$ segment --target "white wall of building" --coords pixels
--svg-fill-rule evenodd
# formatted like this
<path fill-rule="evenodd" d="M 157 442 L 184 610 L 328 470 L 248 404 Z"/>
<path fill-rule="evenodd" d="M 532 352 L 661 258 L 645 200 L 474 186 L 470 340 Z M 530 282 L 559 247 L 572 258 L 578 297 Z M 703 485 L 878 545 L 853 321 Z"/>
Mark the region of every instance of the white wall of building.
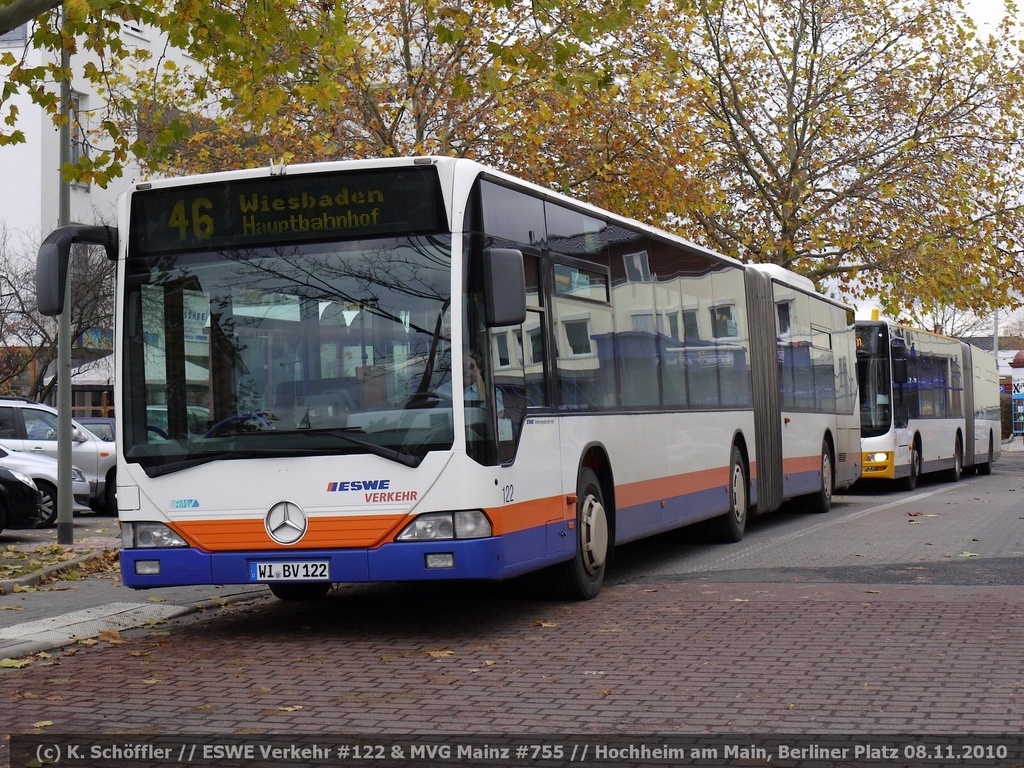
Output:
<path fill-rule="evenodd" d="M 9 254 L 27 253 L 34 255 L 39 243 L 58 225 L 60 182 L 60 133 L 43 109 L 33 104 L 28 95 L 20 94 L 12 100 L 18 109 L 17 128 L 25 133 L 26 142 L 14 145 L 0 146 L 0 239 L 6 231 Z M 117 197 L 133 184 L 144 180 L 141 170 L 129 163 L 120 178 L 111 180 L 106 189 L 95 185 L 71 185 L 70 213 L 73 223 L 115 223 Z M 72 56 L 72 90 L 79 95 L 81 113 L 87 131 L 99 125 L 105 102 L 91 87 L 82 74 L 84 66 L 91 55 L 83 52 L 85 46 L 79 46 L 79 52 Z M 127 44 L 147 48 L 155 53 L 163 51 L 163 41 L 143 28 L 125 27 L 122 36 Z M 19 58 L 25 49 L 25 32 L 0 39 L 0 50 L 9 51 Z M 44 64 L 44 55 L 33 49 L 25 53 L 28 65 Z M 6 80 L 7 72 L 0 68 L 0 81 Z M 98 138 L 90 134 L 89 139 L 95 146 Z"/>

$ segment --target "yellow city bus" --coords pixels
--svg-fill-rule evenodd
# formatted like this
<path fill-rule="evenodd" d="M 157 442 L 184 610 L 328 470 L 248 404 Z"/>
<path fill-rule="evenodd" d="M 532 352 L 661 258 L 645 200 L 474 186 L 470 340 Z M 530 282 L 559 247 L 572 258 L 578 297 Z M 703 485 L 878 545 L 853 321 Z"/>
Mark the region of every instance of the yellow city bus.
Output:
<path fill-rule="evenodd" d="M 987 475 L 1000 455 L 1001 431 L 998 368 L 995 356 L 957 339 L 876 319 L 856 322 L 864 479 L 895 480 L 903 489 L 914 490 L 921 475 L 938 472 L 955 483 L 966 469 Z"/>

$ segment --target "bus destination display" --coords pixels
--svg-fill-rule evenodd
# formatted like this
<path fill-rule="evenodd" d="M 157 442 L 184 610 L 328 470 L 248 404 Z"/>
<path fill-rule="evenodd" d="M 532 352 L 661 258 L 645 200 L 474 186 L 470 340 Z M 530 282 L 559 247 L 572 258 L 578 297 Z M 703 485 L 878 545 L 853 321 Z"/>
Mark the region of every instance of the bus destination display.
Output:
<path fill-rule="evenodd" d="M 129 257 L 185 250 L 210 250 L 269 245 L 273 243 L 446 231 L 443 203 L 436 173 L 433 169 L 404 169 L 277 176 L 139 191 L 132 197 Z"/>

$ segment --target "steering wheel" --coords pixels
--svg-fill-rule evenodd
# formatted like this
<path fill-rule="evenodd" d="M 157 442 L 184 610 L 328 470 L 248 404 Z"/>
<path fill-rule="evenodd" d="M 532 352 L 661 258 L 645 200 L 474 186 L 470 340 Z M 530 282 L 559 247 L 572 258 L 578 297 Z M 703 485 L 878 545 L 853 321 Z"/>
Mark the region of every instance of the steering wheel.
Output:
<path fill-rule="evenodd" d="M 221 430 L 232 425 L 248 421 L 254 421 L 264 428 L 270 428 L 270 422 L 259 413 L 241 413 L 226 418 L 216 423 L 205 433 L 204 438 L 214 437 Z"/>

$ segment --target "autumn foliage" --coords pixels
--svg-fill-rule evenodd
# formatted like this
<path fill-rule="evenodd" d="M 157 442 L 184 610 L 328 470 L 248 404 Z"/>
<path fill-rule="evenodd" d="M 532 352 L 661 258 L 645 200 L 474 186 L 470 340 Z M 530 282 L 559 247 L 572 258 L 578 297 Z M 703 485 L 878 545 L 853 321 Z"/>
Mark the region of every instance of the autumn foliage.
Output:
<path fill-rule="evenodd" d="M 355 157 L 434 154 L 472 157 L 560 191 L 669 230 L 743 260 L 779 263 L 846 297 L 874 296 L 893 312 L 913 306 L 947 305 L 982 312 L 1012 303 L 1022 287 L 1022 159 L 1020 151 L 1022 49 L 1009 21 L 989 34 L 976 31 L 957 0 L 917 0 L 896 6 L 881 0 L 725 0 L 721 2 L 518 2 L 514 0 L 384 0 L 372 3 L 222 0 L 171 0 L 164 6 L 79 0 L 67 22 L 80 52 L 92 52 L 86 75 L 109 99 L 95 141 L 103 148 L 73 171 L 100 184 L 138 162 L 150 173 L 172 174 Z M 14 72 L 0 102 L 8 111 L 6 142 L 19 139 L 9 96 L 21 89 L 59 118 L 53 82 L 60 68 L 21 66 L 9 50 L 1 61 Z M 154 25 L 192 59 L 129 50 L 116 34 L 119 18 Z M 45 17 L 31 45 L 54 51 L 62 45 L 56 19 Z"/>

